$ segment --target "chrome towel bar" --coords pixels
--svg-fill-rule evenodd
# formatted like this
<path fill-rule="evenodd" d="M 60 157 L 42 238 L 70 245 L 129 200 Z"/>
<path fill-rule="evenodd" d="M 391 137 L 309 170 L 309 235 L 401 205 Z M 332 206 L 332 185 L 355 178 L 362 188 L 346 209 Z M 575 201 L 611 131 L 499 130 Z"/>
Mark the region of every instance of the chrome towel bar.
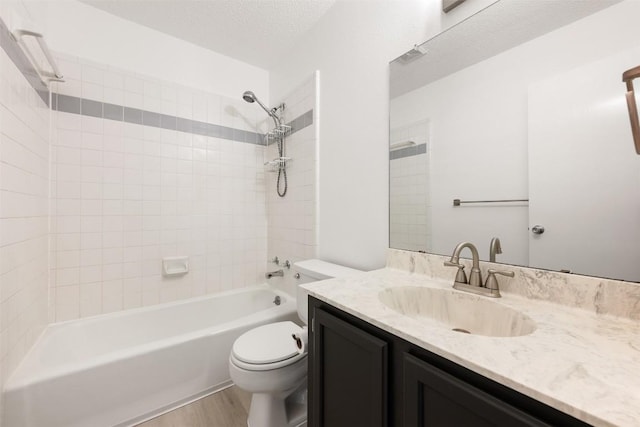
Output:
<path fill-rule="evenodd" d="M 502 203 L 523 202 L 529 202 L 529 199 L 513 199 L 491 200 L 478 200 L 466 201 L 458 199 L 454 199 L 453 202 L 453 206 L 460 206 L 461 204 L 484 203 Z"/>

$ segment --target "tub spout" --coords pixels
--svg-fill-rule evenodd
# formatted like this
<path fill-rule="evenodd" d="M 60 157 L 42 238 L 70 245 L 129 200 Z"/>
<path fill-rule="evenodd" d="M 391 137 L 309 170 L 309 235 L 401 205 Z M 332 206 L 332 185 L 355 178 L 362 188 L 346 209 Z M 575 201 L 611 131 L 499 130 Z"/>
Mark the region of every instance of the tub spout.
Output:
<path fill-rule="evenodd" d="M 283 277 L 284 276 L 284 272 L 281 268 L 280 270 L 278 270 L 270 272 L 266 272 L 265 274 L 265 278 L 268 279 L 269 279 L 275 276 Z"/>

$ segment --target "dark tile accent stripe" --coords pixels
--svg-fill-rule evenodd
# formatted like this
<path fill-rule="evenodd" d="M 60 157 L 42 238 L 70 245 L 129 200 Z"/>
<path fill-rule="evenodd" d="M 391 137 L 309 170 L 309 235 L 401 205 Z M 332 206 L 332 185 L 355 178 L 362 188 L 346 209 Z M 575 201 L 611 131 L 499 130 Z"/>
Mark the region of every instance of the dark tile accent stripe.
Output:
<path fill-rule="evenodd" d="M 304 127 L 314 124 L 313 123 L 313 110 L 309 110 L 302 116 L 304 120 L 303 128 Z"/>
<path fill-rule="evenodd" d="M 82 98 L 59 94 L 53 94 L 52 108 L 58 111 L 89 116 L 166 129 L 225 139 L 264 146 L 264 135 L 257 133 L 213 124 L 209 123 L 132 108 Z M 292 127 L 291 134 L 313 124 L 313 110 L 310 110 L 287 124 Z"/>
<path fill-rule="evenodd" d="M 245 135 L 245 131 L 240 129 L 232 129 L 232 139 L 238 141 L 242 141 L 244 142 L 246 137 Z"/>
<path fill-rule="evenodd" d="M 160 117 L 160 127 L 165 128 L 163 129 L 177 130 L 177 118 L 176 116 L 172 116 L 161 114 Z"/>
<path fill-rule="evenodd" d="M 36 71 L 33 67 L 20 47 L 14 39 L 6 25 L 2 19 L 0 19 L 0 46 L 7 54 L 11 60 L 38 94 L 45 104 L 49 107 L 49 91 L 47 87 L 40 79 Z"/>
<path fill-rule="evenodd" d="M 250 132 L 246 132 L 246 138 L 245 142 L 258 145 L 264 145 L 264 139 L 263 135 L 256 133 Z"/>
<path fill-rule="evenodd" d="M 188 120 L 191 124 L 191 132 L 195 134 L 202 135 L 207 135 L 211 133 L 208 123 L 201 122 Z M 218 137 L 221 135 L 216 135 L 213 137 Z"/>
<path fill-rule="evenodd" d="M 84 115 L 93 117 L 102 118 L 103 116 L 103 103 L 91 100 L 86 99 L 82 98 L 81 101 L 81 114 Z"/>
<path fill-rule="evenodd" d="M 301 116 L 291 121 L 288 125 L 291 126 L 291 131 L 292 133 L 298 131 L 298 130 L 303 128 L 304 121 L 303 116 Z"/>
<path fill-rule="evenodd" d="M 292 128 L 292 133 L 304 128 L 313 124 L 313 110 L 306 111 L 307 112 L 295 119 L 289 124 Z"/>
<path fill-rule="evenodd" d="M 220 136 L 221 138 L 228 139 L 233 139 L 234 131 L 234 130 L 235 129 L 227 127 L 221 126 L 219 128 Z"/>
<path fill-rule="evenodd" d="M 161 119 L 160 114 L 148 111 L 143 110 L 142 113 L 142 117 L 143 121 L 142 124 L 146 126 L 157 127 L 161 127 Z"/>
<path fill-rule="evenodd" d="M 179 131 L 188 133 L 192 133 L 192 122 L 191 120 L 185 119 L 178 117 L 177 120 L 177 130 Z"/>
<path fill-rule="evenodd" d="M 426 153 L 427 144 L 421 144 L 413 146 L 395 150 L 389 152 L 389 159 L 392 160 L 413 156 Z"/>
<path fill-rule="evenodd" d="M 122 106 L 107 103 L 103 103 L 103 110 L 104 118 L 112 120 L 120 121 L 124 121 L 124 107 Z"/>
<path fill-rule="evenodd" d="M 143 112 L 142 110 L 126 107 L 124 107 L 124 121 L 129 123 L 142 125 L 143 123 Z"/>
<path fill-rule="evenodd" d="M 60 94 L 56 94 L 56 102 L 53 107 L 59 111 L 77 114 L 81 114 L 81 100 L 78 98 Z"/>

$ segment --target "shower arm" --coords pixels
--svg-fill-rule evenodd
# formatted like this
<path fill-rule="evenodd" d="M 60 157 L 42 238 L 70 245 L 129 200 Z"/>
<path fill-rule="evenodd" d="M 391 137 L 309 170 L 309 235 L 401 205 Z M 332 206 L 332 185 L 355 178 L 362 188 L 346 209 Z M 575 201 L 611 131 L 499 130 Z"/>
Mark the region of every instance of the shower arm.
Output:
<path fill-rule="evenodd" d="M 640 125 L 634 90 L 633 80 L 640 77 L 640 65 L 624 72 L 622 76 L 622 80 L 626 85 L 627 90 L 626 94 L 626 98 L 629 114 L 636 153 L 640 156 Z"/>
<path fill-rule="evenodd" d="M 281 117 L 278 116 L 277 111 L 280 110 L 280 114 L 284 113 L 285 104 L 283 103 L 271 109 L 268 113 L 272 118 L 277 128 L 280 128 L 282 125 L 282 121 Z"/>
<path fill-rule="evenodd" d="M 267 114 L 274 120 L 276 127 L 278 127 L 282 124 L 279 118 L 275 113 L 278 107 L 271 109 L 271 110 L 266 107 L 256 96 L 254 99 Z"/>

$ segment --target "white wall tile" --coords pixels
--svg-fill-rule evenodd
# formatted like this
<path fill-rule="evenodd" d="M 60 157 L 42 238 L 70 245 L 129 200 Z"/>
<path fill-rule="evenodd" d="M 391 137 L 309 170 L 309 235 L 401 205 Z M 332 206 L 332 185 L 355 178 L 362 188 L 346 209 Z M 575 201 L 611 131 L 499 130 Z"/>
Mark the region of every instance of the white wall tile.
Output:
<path fill-rule="evenodd" d="M 11 373 L 47 322 L 49 261 L 48 247 L 49 181 L 49 136 L 48 132 L 49 112 L 45 105 L 35 94 L 31 86 L 2 49 L 0 49 L 0 65 L 2 72 L 0 87 L 0 198 L 0 300 L 0 383 Z M 77 268 L 77 252 L 61 252 L 59 258 L 50 260 L 52 265 L 59 263 L 67 272 Z M 78 249 L 70 241 L 62 239 L 61 249 L 73 251 Z M 72 275 L 61 274 L 62 279 L 72 283 Z M 77 189 L 74 185 L 66 188 L 74 196 Z M 61 174 L 65 177 L 72 175 L 67 169 Z M 64 227 L 69 228 L 71 224 L 64 222 Z M 73 128 L 70 123 L 65 128 Z M 63 204 L 63 209 L 70 206 Z"/>
<path fill-rule="evenodd" d="M 61 203 L 56 209 L 56 243 L 52 253 L 58 261 L 55 286 L 80 286 L 79 299 L 67 303 L 68 290 L 55 297 L 56 318 L 75 318 L 141 306 L 253 284 L 261 280 L 267 248 L 265 180 L 255 180 L 263 171 L 263 147 L 168 130 L 83 116 L 79 121 L 74 114 L 56 113 L 58 119 L 54 167 L 59 178 L 54 188 Z M 239 101 L 182 87 L 121 70 L 114 71 L 96 64 L 77 59 L 83 73 L 78 84 L 84 96 L 103 97 L 104 101 L 222 125 L 222 112 L 226 107 L 227 122 L 244 129 L 247 116 L 265 118 L 255 107 Z M 161 279 L 161 256 L 190 255 L 192 271 L 185 277 L 169 282 Z M 226 283 L 222 283 L 220 268 L 224 263 Z M 208 219 L 217 212 L 227 214 L 215 220 Z M 259 243 L 249 238 L 253 233 L 262 236 Z M 215 277 L 215 284 L 205 284 L 209 277 Z M 233 248 L 232 253 L 225 252 L 223 248 Z"/>
<path fill-rule="evenodd" d="M 266 196 L 268 215 L 268 229 L 266 242 L 268 246 L 268 259 L 278 256 L 282 260 L 288 260 L 292 263 L 300 260 L 317 256 L 316 226 L 317 218 L 315 208 L 316 192 L 315 181 L 317 160 L 316 155 L 315 123 L 286 138 L 287 155 L 293 159 L 287 167 L 288 189 L 284 198 L 279 197 L 276 192 L 277 180 L 277 173 L 268 172 L 263 175 L 266 182 Z M 295 119 L 299 115 L 316 108 L 315 77 L 312 77 L 285 97 L 283 101 L 287 105 L 285 122 Z M 275 284 L 295 296 L 295 282 L 289 270 L 284 279 Z M 256 165 L 275 158 L 279 155 L 276 144 L 271 144 L 262 158 L 255 156 Z M 267 269 L 278 268 L 272 264 L 266 264 Z M 256 195 L 261 196 L 261 192 L 257 190 Z"/>
<path fill-rule="evenodd" d="M 84 283 L 80 285 L 79 308 L 79 317 L 85 317 L 97 315 L 102 313 L 102 282 L 96 282 L 94 283 Z"/>
<path fill-rule="evenodd" d="M 102 102 L 104 101 L 104 86 L 101 84 L 90 83 L 83 80 L 81 88 L 81 97 L 87 99 Z"/>
<path fill-rule="evenodd" d="M 118 71 L 111 69 L 109 69 L 104 72 L 104 84 L 105 88 L 110 88 L 114 89 L 123 90 L 125 86 L 124 81 L 125 81 L 124 74 Z"/>

